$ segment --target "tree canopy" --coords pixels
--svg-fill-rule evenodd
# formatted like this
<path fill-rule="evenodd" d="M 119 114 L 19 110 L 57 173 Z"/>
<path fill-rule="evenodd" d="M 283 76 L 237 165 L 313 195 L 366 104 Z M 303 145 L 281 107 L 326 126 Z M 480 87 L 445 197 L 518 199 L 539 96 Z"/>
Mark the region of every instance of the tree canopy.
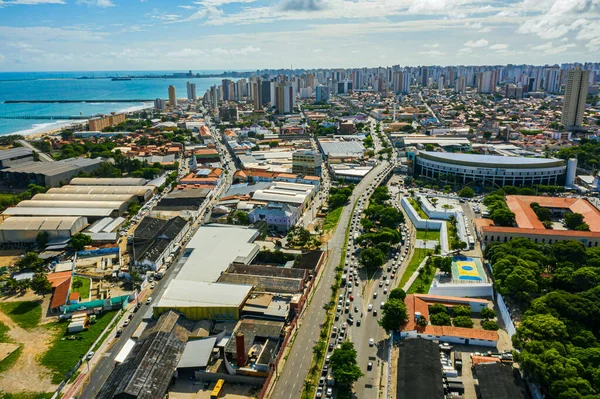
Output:
<path fill-rule="evenodd" d="M 80 251 L 84 249 L 85 247 L 86 246 L 91 244 L 92 240 L 90 236 L 82 233 L 78 233 L 73 236 L 72 236 L 70 241 L 69 243 L 70 247 L 76 251 Z"/>
<path fill-rule="evenodd" d="M 354 347 L 353 343 L 349 341 L 346 341 L 342 343 L 340 348 L 335 349 L 330 359 L 331 369 L 335 376 L 337 383 L 343 386 L 351 387 L 363 374 L 357 363 L 357 352 Z"/>
<path fill-rule="evenodd" d="M 379 325 L 386 330 L 391 331 L 395 331 L 399 330 L 401 325 L 404 324 L 408 317 L 407 310 L 406 306 L 403 300 L 397 299 L 390 299 L 383 305 L 382 312 L 382 317 L 378 321 Z"/>

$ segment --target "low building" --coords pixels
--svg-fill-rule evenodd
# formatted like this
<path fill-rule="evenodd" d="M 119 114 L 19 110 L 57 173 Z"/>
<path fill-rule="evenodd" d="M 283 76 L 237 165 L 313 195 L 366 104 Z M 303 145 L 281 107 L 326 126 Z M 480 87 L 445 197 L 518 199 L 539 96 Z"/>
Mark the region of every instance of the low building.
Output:
<path fill-rule="evenodd" d="M 332 176 L 332 180 L 336 181 L 342 178 L 345 182 L 354 183 L 358 183 L 372 170 L 372 166 L 364 166 L 352 164 L 331 164 L 329 167 Z"/>
<path fill-rule="evenodd" d="M 25 147 L 17 147 L 9 149 L 0 151 L 0 170 L 11 166 L 34 161 L 33 156 L 33 150 Z"/>
<path fill-rule="evenodd" d="M 86 217 L 58 217 L 51 216 L 47 217 L 11 217 L 4 221 L 0 226 L 0 243 L 4 246 L 8 246 L 12 247 L 19 246 L 29 246 L 35 243 L 37 238 L 40 233 L 46 233 L 48 236 L 48 241 L 67 241 L 74 235 L 84 229 L 88 223 Z"/>
<path fill-rule="evenodd" d="M 63 306 L 67 305 L 69 297 L 71 284 L 72 280 L 72 271 L 65 271 L 63 272 L 48 273 L 46 276 L 48 280 L 52 286 L 52 297 L 50 303 L 50 312 L 56 312 L 60 311 Z"/>
<path fill-rule="evenodd" d="M 444 393 L 442 375 L 442 369 L 440 361 L 440 353 L 438 345 L 432 341 L 418 338 L 416 339 L 408 339 L 400 341 L 400 353 L 397 365 L 397 382 L 396 387 L 397 397 L 402 398 L 413 398 L 444 399 Z"/>
<path fill-rule="evenodd" d="M 197 211 L 206 200 L 206 199 L 211 197 L 212 190 L 207 188 L 190 188 L 188 189 L 178 189 L 169 193 L 161 199 L 155 207 L 154 210 L 171 211 L 175 211 L 188 210 Z"/>
<path fill-rule="evenodd" d="M 320 153 L 310 150 L 297 150 L 292 155 L 292 173 L 302 175 L 321 176 L 321 170 L 322 158 Z"/>
<path fill-rule="evenodd" d="M 429 311 L 429 306 L 436 304 L 440 304 L 449 308 L 458 305 L 462 305 L 469 306 L 473 313 L 478 313 L 484 308 L 488 307 L 489 302 L 481 299 L 431 295 L 421 294 L 408 294 L 404 301 L 407 307 L 408 321 L 401 327 L 400 332 L 401 338 L 421 338 L 459 344 L 468 344 L 495 347 L 498 340 L 498 333 L 495 331 L 481 330 L 473 328 L 466 328 L 450 326 L 435 326 L 428 323 L 424 328 L 417 324 L 418 319 L 422 317 L 430 322 Z"/>
<path fill-rule="evenodd" d="M 515 214 L 516 227 L 495 226 L 491 219 L 476 219 L 476 228 L 479 239 L 484 245 L 496 242 L 506 242 L 517 237 L 527 238 L 537 243 L 553 244 L 558 241 L 573 240 L 580 241 L 587 247 L 597 247 L 600 242 L 600 211 L 585 199 L 581 198 L 560 198 L 541 196 L 525 196 L 513 195 L 506 197 L 506 203 L 511 212 Z M 584 231 L 561 229 L 546 229 L 533 210 L 530 205 L 535 202 L 541 207 L 549 209 L 554 217 L 559 217 L 567 212 L 583 214 L 584 221 L 589 227 L 589 231 Z"/>
<path fill-rule="evenodd" d="M 87 178 L 79 177 L 71 179 L 70 185 L 77 186 L 139 186 L 143 186 L 146 184 L 146 180 L 142 178 Z"/>
<path fill-rule="evenodd" d="M 495 362 L 493 363 L 485 363 L 474 365 L 473 374 L 477 378 L 478 384 L 479 398 L 484 399 L 530 399 L 526 385 L 518 369 L 513 369 L 512 364 L 504 364 Z"/>
<path fill-rule="evenodd" d="M 334 163 L 340 163 L 361 160 L 364 158 L 365 148 L 361 141 L 337 141 L 318 140 L 318 144 L 322 152 L 325 156 L 329 164 Z"/>
<path fill-rule="evenodd" d="M 0 171 L 0 175 L 7 185 L 14 186 L 25 187 L 30 184 L 35 184 L 50 187 L 57 187 L 69 183 L 73 177 L 82 172 L 87 173 L 91 173 L 98 169 L 104 160 L 101 158 L 71 158 L 53 162 L 26 162 L 16 165 L 11 166 Z"/>
<path fill-rule="evenodd" d="M 256 290 L 264 292 L 274 293 L 291 294 L 302 292 L 306 283 L 308 276 L 308 271 L 303 269 L 286 268 L 267 265 L 251 265 L 232 263 L 225 273 L 220 276 L 218 281 L 233 284 L 242 284 L 254 286 Z"/>
<path fill-rule="evenodd" d="M 18 203 L 16 207 L 19 208 L 46 208 L 75 209 L 106 209 L 111 211 L 111 216 L 122 216 L 128 209 L 128 205 L 126 201 L 71 201 L 63 200 L 65 201 L 51 200 L 25 200 Z"/>
<path fill-rule="evenodd" d="M 196 281 L 188 281 L 180 279 L 174 279 L 169 284 L 163 295 L 153 307 L 155 318 L 168 311 L 174 310 L 182 314 L 189 320 L 195 320 L 206 319 L 220 321 L 238 320 L 240 318 L 241 310 L 252 289 L 251 285 L 244 285 L 220 283 L 211 283 Z"/>
<path fill-rule="evenodd" d="M 280 232 L 286 232 L 295 225 L 298 220 L 299 213 L 298 212 L 298 208 L 285 204 L 270 203 L 262 207 L 257 207 L 248 213 L 249 219 L 252 224 L 258 221 L 266 221 L 268 229 Z"/>
<path fill-rule="evenodd" d="M 103 115 L 98 117 L 92 118 L 88 122 L 90 131 L 101 131 L 108 127 L 115 126 L 125 122 L 126 118 L 125 114 L 121 113 L 121 114 L 112 113 L 109 115 Z"/>
<path fill-rule="evenodd" d="M 178 248 L 180 243 L 189 230 L 190 226 L 188 222 L 180 217 L 175 217 L 168 220 L 154 218 L 147 216 L 139 224 L 134 233 L 133 243 L 132 247 L 134 264 L 138 267 L 153 270 L 158 270 L 164 265 L 167 258 Z"/>
<path fill-rule="evenodd" d="M 68 185 L 57 188 L 52 188 L 47 191 L 46 194 L 93 194 L 116 195 L 127 194 L 136 196 L 139 202 L 143 202 L 149 199 L 153 194 L 156 188 L 157 187 L 143 186 L 83 186 Z"/>

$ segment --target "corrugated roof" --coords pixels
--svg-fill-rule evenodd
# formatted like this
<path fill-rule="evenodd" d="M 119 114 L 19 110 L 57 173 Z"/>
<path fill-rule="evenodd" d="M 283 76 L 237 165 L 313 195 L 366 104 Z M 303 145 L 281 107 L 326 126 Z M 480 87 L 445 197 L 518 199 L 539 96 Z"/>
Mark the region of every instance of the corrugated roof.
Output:
<path fill-rule="evenodd" d="M 0 230 L 69 230 L 76 224 L 80 217 L 12 217 L 5 220 L 0 226 Z"/>
<path fill-rule="evenodd" d="M 41 201 L 33 200 L 25 200 L 18 203 L 16 207 L 42 208 L 46 207 L 55 208 L 71 208 L 75 209 L 80 208 L 87 208 L 110 209 L 117 210 L 124 206 L 125 201 L 61 201 L 39 200 Z"/>
<path fill-rule="evenodd" d="M 104 161 L 100 158 L 93 159 L 89 158 L 71 158 L 54 162 L 28 162 L 12 166 L 3 171 L 7 173 L 31 173 L 52 176 L 62 174 L 71 171 L 75 171 L 81 168 L 93 165 L 98 165 Z"/>
<path fill-rule="evenodd" d="M 70 185 L 95 186 L 143 186 L 146 184 L 146 180 L 142 178 L 85 178 L 77 177 L 79 178 L 74 178 L 70 181 Z"/>
<path fill-rule="evenodd" d="M 35 207 L 12 207 L 6 209 L 3 213 L 4 216 L 82 216 L 97 217 L 110 216 L 114 209 L 104 208 L 61 208 Z"/>
<path fill-rule="evenodd" d="M 170 283 L 163 295 L 155 306 L 167 308 L 176 307 L 236 307 L 240 306 L 249 294 L 252 288 L 250 285 L 244 285 L 220 283 L 212 283 L 197 281 L 190 281 L 178 279 L 174 279 Z"/>
<path fill-rule="evenodd" d="M 16 157 L 24 157 L 30 155 L 34 152 L 30 149 L 25 147 L 15 147 L 17 148 L 13 148 L 5 150 L 0 151 L 0 161 L 12 159 Z"/>
<path fill-rule="evenodd" d="M 217 337 L 209 337 L 209 338 L 190 341 L 187 342 L 186 346 L 179 362 L 177 368 L 202 367 L 207 367 L 211 354 L 216 342 Z"/>

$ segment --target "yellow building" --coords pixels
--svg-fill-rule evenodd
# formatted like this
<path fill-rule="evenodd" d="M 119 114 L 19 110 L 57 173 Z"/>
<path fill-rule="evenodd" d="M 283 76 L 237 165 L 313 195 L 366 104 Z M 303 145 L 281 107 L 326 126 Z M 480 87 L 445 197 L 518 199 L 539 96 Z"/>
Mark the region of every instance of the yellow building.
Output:
<path fill-rule="evenodd" d="M 93 118 L 89 120 L 89 131 L 101 131 L 108 127 L 115 126 L 121 123 L 125 122 L 125 114 L 116 114 L 112 113 L 114 114 L 100 116 L 100 117 Z"/>
<path fill-rule="evenodd" d="M 241 310 L 251 291 L 253 286 L 221 283 L 213 283 L 185 280 L 173 279 L 153 309 L 155 318 L 169 310 L 174 310 L 183 314 L 187 319 L 194 320 L 206 319 L 223 321 L 239 319 Z"/>

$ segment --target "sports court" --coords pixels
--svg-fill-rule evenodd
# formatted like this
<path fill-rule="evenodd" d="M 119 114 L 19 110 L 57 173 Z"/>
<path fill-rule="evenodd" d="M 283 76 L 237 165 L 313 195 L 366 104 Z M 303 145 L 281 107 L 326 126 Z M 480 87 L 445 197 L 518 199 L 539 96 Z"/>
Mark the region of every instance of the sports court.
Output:
<path fill-rule="evenodd" d="M 452 272 L 453 278 L 464 281 L 487 282 L 487 278 L 483 268 L 482 261 L 478 258 L 474 258 L 463 256 L 454 256 L 452 264 Z"/>

